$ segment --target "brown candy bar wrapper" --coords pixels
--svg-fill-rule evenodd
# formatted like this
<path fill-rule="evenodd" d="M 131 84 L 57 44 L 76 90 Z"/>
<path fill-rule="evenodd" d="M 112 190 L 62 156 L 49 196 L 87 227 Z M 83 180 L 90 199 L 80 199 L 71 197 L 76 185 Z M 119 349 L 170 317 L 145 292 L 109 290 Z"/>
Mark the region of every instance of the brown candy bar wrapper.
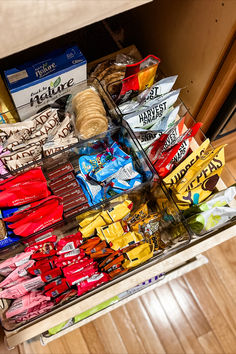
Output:
<path fill-rule="evenodd" d="M 62 197 L 64 195 L 68 193 L 68 191 L 71 191 L 77 188 L 78 187 L 78 182 L 75 180 L 72 181 L 65 185 L 57 189 L 53 189 L 55 190 L 53 191 L 55 195 Z"/>
<path fill-rule="evenodd" d="M 87 197 L 86 199 L 85 195 L 81 194 L 80 196 L 70 200 L 64 203 L 63 204 L 63 208 L 64 212 L 66 212 L 82 204 L 87 203 Z"/>
<path fill-rule="evenodd" d="M 59 167 L 48 172 L 48 176 L 50 180 L 53 180 L 57 179 L 66 174 L 73 171 L 74 169 L 71 163 L 65 163 Z"/>
<path fill-rule="evenodd" d="M 73 173 L 71 172 L 69 173 L 68 173 L 64 175 L 58 179 L 56 179 L 52 181 L 50 181 L 50 187 L 52 190 L 53 191 L 76 179 Z"/>
<path fill-rule="evenodd" d="M 70 189 L 67 190 L 67 193 L 62 196 L 63 202 L 63 203 L 67 203 L 69 201 L 73 199 L 77 199 L 78 197 L 82 195 L 83 197 L 84 195 L 81 188 L 78 185 L 77 188 L 72 190 Z"/>

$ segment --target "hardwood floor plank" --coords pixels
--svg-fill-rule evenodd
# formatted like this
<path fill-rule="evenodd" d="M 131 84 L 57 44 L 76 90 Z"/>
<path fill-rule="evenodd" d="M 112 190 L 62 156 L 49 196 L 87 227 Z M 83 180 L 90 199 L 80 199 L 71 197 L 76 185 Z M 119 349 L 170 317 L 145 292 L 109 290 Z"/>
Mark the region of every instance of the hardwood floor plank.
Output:
<path fill-rule="evenodd" d="M 122 339 L 125 344 L 128 353 L 132 354 L 136 354 L 140 353 L 141 354 L 146 353 L 144 346 L 141 339 L 138 334 L 134 325 L 125 306 L 123 306 L 119 308 L 112 311 L 111 313 L 113 320 Z"/>
<path fill-rule="evenodd" d="M 222 282 L 218 276 L 218 274 L 210 261 L 208 264 L 203 266 L 198 269 L 199 274 L 202 280 L 206 286 L 212 297 L 216 302 L 218 307 L 223 315 L 235 337 L 236 337 L 236 317 L 235 319 L 236 311 L 236 300 L 232 298 Z"/>
<path fill-rule="evenodd" d="M 211 329 L 206 318 L 202 312 L 198 304 L 194 298 L 185 281 L 183 277 L 178 278 L 170 281 L 169 284 L 172 291 L 177 301 L 183 312 L 188 319 L 191 326 L 194 332 L 197 337 L 208 333 Z"/>
<path fill-rule="evenodd" d="M 109 354 L 120 354 L 127 353 L 127 350 L 123 342 L 119 332 L 112 318 L 111 312 L 97 319 L 93 322 L 99 336 L 106 350 Z"/>
<path fill-rule="evenodd" d="M 173 353 L 177 354 L 185 352 L 178 339 L 170 323 L 167 318 L 163 309 L 154 291 L 151 291 L 141 296 L 141 300 L 144 305 L 146 310 L 162 344 L 166 352 L 166 353 L 173 354 Z"/>
<path fill-rule="evenodd" d="M 160 354 L 164 354 L 165 351 L 156 332 L 153 327 L 152 323 L 139 297 L 136 299 L 129 302 L 125 305 L 132 321 L 141 339 L 146 352 L 149 354 L 157 353 Z"/>
<path fill-rule="evenodd" d="M 216 337 L 212 331 L 209 332 L 199 337 L 198 340 L 203 349 L 206 354 L 222 354 L 223 352 L 223 350 L 219 342 Z"/>
<path fill-rule="evenodd" d="M 182 311 L 173 294 L 168 284 L 166 284 L 156 289 L 155 288 L 155 292 L 174 330 L 186 353 L 190 354 L 195 353 L 197 354 L 204 353 L 198 341 L 196 336 L 191 327 L 187 319 Z"/>
<path fill-rule="evenodd" d="M 94 322 L 91 322 L 85 325 L 80 328 L 81 333 L 85 341 L 89 351 L 89 353 L 96 354 L 107 353 L 103 344 L 99 337 L 99 336 L 93 323 Z"/>
<path fill-rule="evenodd" d="M 189 273 L 184 276 L 189 287 L 197 300 L 200 307 L 202 311 L 206 317 L 215 335 L 218 339 L 223 349 L 227 353 L 235 353 L 236 345 L 236 339 L 231 330 L 227 322 L 214 299 L 211 295 L 203 281 L 200 274 L 199 269 L 195 269 L 195 270 Z"/>
<path fill-rule="evenodd" d="M 66 353 L 79 354 L 86 354 L 90 353 L 89 349 L 85 340 L 80 329 L 80 327 L 72 332 L 68 333 L 59 339 L 57 340 L 61 340 L 62 339 L 66 343 L 68 350 L 68 352 Z"/>
<path fill-rule="evenodd" d="M 236 237 L 228 241 L 223 243 L 217 247 L 211 249 L 205 253 L 206 255 L 211 261 L 213 265 L 217 272 L 218 276 L 222 282 L 229 291 L 230 294 L 233 299 L 236 299 L 236 284 L 235 280 L 236 268 L 236 257 L 235 253 L 236 247 Z"/>

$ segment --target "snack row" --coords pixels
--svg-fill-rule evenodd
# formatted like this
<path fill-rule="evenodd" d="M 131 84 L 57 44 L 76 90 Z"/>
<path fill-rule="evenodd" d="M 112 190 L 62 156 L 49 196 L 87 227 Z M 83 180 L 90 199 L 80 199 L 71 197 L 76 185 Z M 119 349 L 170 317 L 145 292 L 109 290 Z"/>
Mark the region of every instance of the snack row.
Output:
<path fill-rule="evenodd" d="M 158 209 L 153 207 L 153 202 L 149 201 L 142 203 L 136 209 L 132 200 L 126 199 L 121 202 L 114 202 L 111 207 L 98 213 L 89 213 L 86 217 L 78 216 L 76 225 L 72 231 L 60 231 L 56 229 L 50 233 L 45 233 L 30 240 L 22 252 L 0 263 L 0 275 L 4 277 L 0 284 L 0 298 L 13 300 L 4 314 L 4 321 L 12 325 L 30 320 L 71 299 L 80 296 L 143 263 L 172 245 L 171 232 L 168 240 L 162 238 L 161 228 L 163 228 L 162 215 Z"/>

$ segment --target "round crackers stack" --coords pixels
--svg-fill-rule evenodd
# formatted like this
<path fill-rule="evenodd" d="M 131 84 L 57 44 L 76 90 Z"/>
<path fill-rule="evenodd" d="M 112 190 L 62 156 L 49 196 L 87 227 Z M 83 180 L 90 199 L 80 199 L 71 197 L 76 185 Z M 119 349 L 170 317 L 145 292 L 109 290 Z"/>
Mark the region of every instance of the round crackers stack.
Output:
<path fill-rule="evenodd" d="M 72 101 L 72 105 L 75 113 L 75 122 L 76 128 L 80 135 L 84 139 L 88 139 L 94 136 L 106 131 L 108 127 L 108 120 L 106 116 L 106 112 L 104 108 L 103 104 L 99 96 L 96 91 L 91 88 L 89 88 L 80 92 L 75 95 Z"/>

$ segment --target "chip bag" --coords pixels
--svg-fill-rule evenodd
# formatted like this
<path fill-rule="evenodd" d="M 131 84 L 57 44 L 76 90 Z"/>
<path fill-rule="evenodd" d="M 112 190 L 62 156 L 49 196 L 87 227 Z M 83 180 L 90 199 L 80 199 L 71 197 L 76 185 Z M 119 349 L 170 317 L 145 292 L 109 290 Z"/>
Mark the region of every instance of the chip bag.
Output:
<path fill-rule="evenodd" d="M 186 209 L 190 205 L 199 203 L 203 201 L 211 194 L 215 187 L 219 179 L 225 163 L 224 150 L 225 145 L 222 145 L 214 149 L 206 152 L 190 167 L 188 171 L 182 179 L 175 185 L 174 192 L 174 197 L 180 209 Z"/>

